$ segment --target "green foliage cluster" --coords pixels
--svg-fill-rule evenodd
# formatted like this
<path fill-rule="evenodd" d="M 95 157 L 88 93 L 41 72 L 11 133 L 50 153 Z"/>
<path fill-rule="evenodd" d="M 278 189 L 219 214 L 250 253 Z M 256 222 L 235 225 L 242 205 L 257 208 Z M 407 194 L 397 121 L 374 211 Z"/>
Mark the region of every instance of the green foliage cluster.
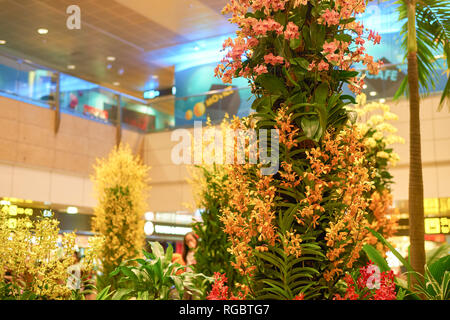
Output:
<path fill-rule="evenodd" d="M 233 291 L 236 283 L 243 283 L 244 278 L 230 263 L 234 258 L 227 250 L 230 246 L 227 236 L 223 231 L 223 223 L 219 220 L 221 210 L 228 205 L 229 195 L 224 187 L 228 178 L 227 174 L 224 171 L 219 165 L 215 164 L 209 166 L 195 166 L 204 180 L 204 184 L 200 192 L 201 201 L 200 205 L 203 209 L 201 212 L 202 221 L 193 224 L 193 230 L 198 237 L 198 245 L 195 254 L 196 263 L 193 267 L 195 271 L 209 276 L 213 276 L 215 272 L 225 273 L 228 279 L 229 286 Z"/>
<path fill-rule="evenodd" d="M 150 242 L 152 252 L 150 253 L 143 250 L 144 259 L 139 258 L 128 260 L 111 272 L 110 276 L 114 277 L 118 276 L 117 289 L 112 292 L 109 291 L 109 286 L 102 290 L 97 297 L 98 300 L 128 300 L 132 299 L 139 300 L 158 300 L 183 299 L 184 294 L 188 294 L 192 296 L 202 296 L 206 288 L 205 282 L 211 282 L 213 279 L 202 274 L 194 273 L 190 271 L 186 271 L 184 266 L 172 262 L 173 249 L 170 244 L 165 253 L 162 246 L 157 242 Z"/>
<path fill-rule="evenodd" d="M 410 262 L 403 257 L 382 235 L 375 231 L 369 229 L 383 244 L 387 246 L 390 250 L 406 269 L 407 282 L 399 277 L 395 277 L 396 288 L 398 291 L 398 299 L 425 300 L 450 300 L 450 256 L 448 253 L 448 245 L 444 245 L 430 256 L 425 267 L 425 274 L 423 275 L 415 271 L 411 266 Z M 365 245 L 363 249 L 369 258 L 379 267 L 381 272 L 387 271 L 391 270 L 385 259 L 381 255 L 375 248 L 369 245 Z M 413 276 L 416 282 L 411 281 Z"/>

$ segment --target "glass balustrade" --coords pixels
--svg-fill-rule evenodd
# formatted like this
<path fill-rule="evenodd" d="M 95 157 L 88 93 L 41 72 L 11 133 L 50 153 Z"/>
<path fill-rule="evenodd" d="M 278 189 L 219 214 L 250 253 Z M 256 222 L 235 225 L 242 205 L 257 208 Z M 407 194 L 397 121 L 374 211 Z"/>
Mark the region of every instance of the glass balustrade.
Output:
<path fill-rule="evenodd" d="M 119 117 L 118 106 L 120 100 L 121 112 L 121 124 L 125 128 L 143 133 L 154 132 L 182 127 L 192 127 L 195 120 L 206 121 L 207 116 L 211 118 L 212 123 L 219 123 L 225 115 L 243 117 L 253 112 L 251 106 L 253 99 L 249 87 L 240 88 L 221 85 L 209 92 L 185 97 L 166 96 L 150 100 L 139 99 L 125 94 L 81 79 L 76 77 L 44 68 L 36 65 L 28 61 L 0 55 L 0 95 L 6 96 L 49 108 L 53 106 L 58 96 L 61 112 L 112 125 L 116 125 Z M 392 98 L 407 74 L 407 64 L 386 64 L 377 75 L 366 74 L 364 90 L 368 100 L 378 100 L 383 102 Z M 442 57 L 438 57 L 434 63 L 437 65 L 436 84 L 435 88 L 428 88 L 433 92 L 442 91 L 447 80 L 446 63 Z M 348 88 L 344 84 L 343 89 L 345 94 L 352 94 Z M 421 88 L 422 93 L 426 92 L 425 88 Z M 58 84 L 59 79 L 59 93 L 57 93 Z"/>

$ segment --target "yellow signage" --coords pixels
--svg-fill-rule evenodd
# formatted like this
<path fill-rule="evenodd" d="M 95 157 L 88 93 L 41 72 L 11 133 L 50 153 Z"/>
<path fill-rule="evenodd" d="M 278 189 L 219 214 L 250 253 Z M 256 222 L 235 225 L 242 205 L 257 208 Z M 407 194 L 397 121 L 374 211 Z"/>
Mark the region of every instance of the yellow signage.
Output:
<path fill-rule="evenodd" d="M 210 97 L 208 99 L 207 98 L 205 103 L 206 107 L 210 107 L 212 104 L 216 103 L 222 99 L 234 93 L 233 88 L 230 86 L 228 86 L 224 91 L 218 94 L 214 94 Z"/>
<path fill-rule="evenodd" d="M 425 233 L 428 234 L 446 234 L 450 233 L 450 229 L 449 222 L 450 224 L 450 219 L 446 217 L 442 217 L 440 218 L 425 218 Z"/>
<path fill-rule="evenodd" d="M 19 207 L 16 205 L 5 205 L 1 207 L 2 212 L 3 212 L 11 216 L 24 215 L 32 216 L 33 214 L 33 209 L 31 208 L 25 208 Z"/>

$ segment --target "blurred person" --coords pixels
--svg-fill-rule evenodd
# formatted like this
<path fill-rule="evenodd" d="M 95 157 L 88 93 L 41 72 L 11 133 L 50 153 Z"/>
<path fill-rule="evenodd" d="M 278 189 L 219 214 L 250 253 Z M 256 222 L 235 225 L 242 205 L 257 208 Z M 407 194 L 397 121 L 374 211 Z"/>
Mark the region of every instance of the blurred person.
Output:
<path fill-rule="evenodd" d="M 74 260 L 74 263 L 70 266 L 69 266 L 67 271 L 69 275 L 67 279 L 67 287 L 68 287 L 72 290 L 80 290 L 81 288 L 81 272 L 82 270 L 79 256 L 78 256 L 77 252 L 74 252 L 73 256 Z"/>
<path fill-rule="evenodd" d="M 183 251 L 182 256 L 184 264 L 186 267 L 186 272 L 191 272 L 193 271 L 191 267 L 190 266 L 197 264 L 194 256 L 198 243 L 197 236 L 194 232 L 190 232 L 185 235 L 183 243 Z M 186 290 L 183 296 L 183 300 L 193 300 L 194 296 L 188 292 Z"/>
<path fill-rule="evenodd" d="M 197 236 L 194 232 L 190 232 L 186 234 L 184 238 L 183 249 L 182 257 L 185 265 L 187 266 L 187 270 L 193 271 L 192 270 L 192 269 L 188 267 L 197 263 L 196 262 L 194 255 L 198 244 Z"/>

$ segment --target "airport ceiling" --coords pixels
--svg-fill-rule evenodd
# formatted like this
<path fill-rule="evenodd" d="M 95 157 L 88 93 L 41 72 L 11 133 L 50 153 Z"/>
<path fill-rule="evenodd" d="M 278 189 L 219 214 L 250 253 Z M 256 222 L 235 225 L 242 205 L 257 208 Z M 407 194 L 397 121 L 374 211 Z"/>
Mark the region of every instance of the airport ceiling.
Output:
<path fill-rule="evenodd" d="M 195 56 L 203 50 L 201 44 L 216 39 L 220 39 L 234 32 L 234 28 L 220 12 L 228 0 L 0 0 L 0 40 L 5 40 L 6 44 L 0 45 L 0 52 L 25 59 L 141 98 L 144 90 L 171 88 L 174 83 L 174 71 L 177 63 L 181 60 L 202 60 L 202 56 Z M 67 8 L 72 5 L 78 5 L 81 13 L 81 29 L 70 30 L 66 25 L 68 17 Z M 47 29 L 48 33 L 40 34 L 37 29 Z"/>

